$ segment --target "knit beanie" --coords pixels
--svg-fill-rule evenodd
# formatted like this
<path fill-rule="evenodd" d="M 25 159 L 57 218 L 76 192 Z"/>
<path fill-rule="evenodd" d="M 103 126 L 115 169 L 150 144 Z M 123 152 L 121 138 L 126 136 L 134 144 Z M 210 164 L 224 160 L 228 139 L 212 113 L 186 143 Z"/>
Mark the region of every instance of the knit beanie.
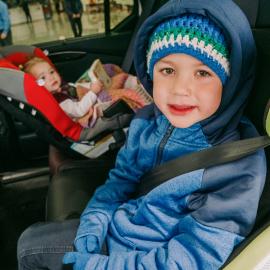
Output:
<path fill-rule="evenodd" d="M 152 80 L 153 78 L 153 73 L 154 65 L 162 58 L 170 54 L 179 53 L 184 53 L 192 56 L 196 58 L 215 72 L 220 79 L 223 85 L 224 85 L 229 75 L 230 70 L 229 63 L 229 52 L 227 43 L 221 30 L 215 23 L 205 16 L 190 13 L 182 16 L 170 19 L 158 25 L 150 36 L 147 54 L 147 70 Z"/>

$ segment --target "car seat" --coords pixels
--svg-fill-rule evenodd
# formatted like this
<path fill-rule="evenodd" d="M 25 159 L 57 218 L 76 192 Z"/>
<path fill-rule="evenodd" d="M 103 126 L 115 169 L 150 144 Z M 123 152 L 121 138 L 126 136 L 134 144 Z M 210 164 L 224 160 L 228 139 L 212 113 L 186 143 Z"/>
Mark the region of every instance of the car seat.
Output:
<path fill-rule="evenodd" d="M 255 84 L 245 111 L 248 116 L 255 124 L 260 133 L 263 134 L 263 123 L 262 119 L 264 108 L 266 107 L 269 100 L 269 85 L 270 81 L 269 77 L 270 63 L 270 2 L 262 0 L 249 0 L 235 0 L 235 2 L 239 4 L 247 14 L 251 24 L 257 48 L 257 63 Z M 242 269 L 249 270 L 253 269 L 260 270 L 269 269 L 270 261 L 269 253 L 270 251 L 270 205 L 269 201 L 270 195 L 270 151 L 269 147 L 265 149 L 267 160 L 267 173 L 265 186 L 261 197 L 255 224 L 253 231 L 250 234 L 233 252 L 227 262 L 222 269 L 227 270 L 235 270 Z"/>
<path fill-rule="evenodd" d="M 122 112 L 118 111 L 114 116 L 99 118 L 94 128 L 84 128 L 78 123 L 73 121 L 61 108 L 53 96 L 43 86 L 39 86 L 31 75 L 21 71 L 19 67 L 25 63 L 31 57 L 36 56 L 44 59 L 52 64 L 50 60 L 41 49 L 31 46 L 17 46 L 4 47 L 0 51 L 0 106 L 10 114 L 33 129 L 40 136 L 56 148 L 67 153 L 72 157 L 80 157 L 85 156 L 95 158 L 99 154 L 93 154 L 93 149 L 100 152 L 96 146 L 100 144 L 100 139 L 104 140 L 104 135 L 106 138 L 107 148 L 102 148 L 109 150 L 110 145 L 119 145 L 125 140 L 124 128 L 128 126 L 132 116 L 131 111 Z M 56 156 L 57 152 L 55 150 L 52 155 Z"/>
<path fill-rule="evenodd" d="M 86 166 L 90 161 L 85 160 L 85 157 L 72 149 L 75 148 L 88 154 L 87 147 L 90 143 L 78 144 L 74 143 L 77 139 L 82 140 L 89 139 L 91 135 L 87 129 L 83 129 L 79 126 L 70 121 L 67 117 L 61 118 L 62 124 L 60 132 L 55 126 L 48 122 L 38 110 L 33 110 L 23 102 L 19 101 L 14 98 L 8 103 L 5 96 L 9 96 L 11 93 L 6 93 L 2 86 L 2 78 L 5 78 L 6 85 L 10 77 L 16 72 L 5 71 L 6 74 L 1 74 L 0 95 L 0 106 L 4 111 L 18 119 L 33 130 L 40 137 L 44 139 L 50 144 L 49 151 L 49 163 L 51 174 L 57 173 L 61 166 L 65 164 L 64 168 L 78 166 L 78 162 L 73 160 L 84 160 L 85 164 L 82 166 Z M 35 54 L 37 56 L 42 57 L 48 60 L 48 58 L 40 49 L 29 46 L 10 46 L 12 47 L 0 49 L 0 69 L 1 73 L 3 68 L 8 68 L 18 70 L 17 66 L 22 62 L 26 60 L 27 55 Z M 139 27 L 152 11 L 160 7 L 166 0 L 149 0 L 145 1 L 140 1 L 140 14 L 137 22 L 121 67 L 125 72 L 129 73 L 133 68 L 132 64 L 133 60 L 133 50 L 136 33 Z M 111 163 L 115 157 L 115 154 L 125 139 L 125 133 L 122 128 L 115 130 L 118 125 L 113 125 L 113 122 L 117 120 L 117 116 L 111 123 L 112 133 L 111 139 L 113 143 L 108 142 L 105 146 L 109 149 L 103 157 Z M 122 117 L 121 125 L 127 126 L 130 120 L 130 116 L 126 115 Z M 91 141 L 97 142 L 104 134 L 99 129 L 96 133 L 92 131 L 93 135 L 101 135 Z M 100 125 L 105 129 L 106 133 L 110 132 L 108 128 L 108 123 Z M 21 83 L 23 75 L 17 75 L 20 79 Z M 54 123 L 57 123 L 58 119 L 55 119 Z M 5 97 L 1 98 L 1 93 Z M 31 111 L 35 116 L 31 115 Z"/>

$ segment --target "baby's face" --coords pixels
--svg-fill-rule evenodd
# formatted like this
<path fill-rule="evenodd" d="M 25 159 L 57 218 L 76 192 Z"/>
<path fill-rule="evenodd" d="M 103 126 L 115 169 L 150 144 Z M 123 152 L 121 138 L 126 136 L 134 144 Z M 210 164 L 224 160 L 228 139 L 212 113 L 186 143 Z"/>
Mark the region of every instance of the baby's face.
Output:
<path fill-rule="evenodd" d="M 59 91 L 60 89 L 61 83 L 61 79 L 57 71 L 46 62 L 39 62 L 41 63 L 37 63 L 31 68 L 30 73 L 38 80 L 43 80 L 44 84 L 43 86 L 49 91 L 52 92 Z"/>
<path fill-rule="evenodd" d="M 180 128 L 186 128 L 213 115 L 217 110 L 221 102 L 222 92 L 222 84 L 220 79 L 212 70 L 197 59 L 186 54 L 171 54 L 159 60 L 154 66 L 153 83 L 153 94 L 154 102 L 160 110 L 168 119 L 173 126 Z"/>

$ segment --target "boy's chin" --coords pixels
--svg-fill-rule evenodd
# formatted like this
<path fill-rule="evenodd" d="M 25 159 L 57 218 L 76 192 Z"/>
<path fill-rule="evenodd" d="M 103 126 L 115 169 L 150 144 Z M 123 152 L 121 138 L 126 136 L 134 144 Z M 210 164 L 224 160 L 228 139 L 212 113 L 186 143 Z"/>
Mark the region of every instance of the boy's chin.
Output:
<path fill-rule="evenodd" d="M 179 121 L 179 118 L 178 120 L 174 120 L 168 119 L 172 126 L 174 126 L 176 128 L 181 128 L 183 129 L 188 128 L 192 126 L 198 122 L 192 121 Z"/>

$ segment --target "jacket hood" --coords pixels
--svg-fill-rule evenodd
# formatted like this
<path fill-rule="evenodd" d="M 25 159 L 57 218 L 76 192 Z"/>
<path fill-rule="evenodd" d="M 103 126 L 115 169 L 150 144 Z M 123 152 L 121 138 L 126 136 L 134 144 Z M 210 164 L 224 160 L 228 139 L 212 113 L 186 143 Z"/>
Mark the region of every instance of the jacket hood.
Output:
<path fill-rule="evenodd" d="M 141 27 L 137 35 L 135 45 L 135 68 L 139 79 L 150 94 L 152 94 L 152 81 L 147 73 L 146 54 L 149 38 L 155 27 L 165 20 L 187 13 L 193 13 L 209 17 L 214 22 L 222 29 L 229 46 L 230 52 L 230 75 L 223 88 L 222 98 L 220 106 L 217 112 L 209 118 L 200 122 L 204 134 L 207 138 L 210 144 L 214 144 L 229 139 L 235 131 L 239 123 L 249 94 L 252 88 L 255 74 L 255 67 L 256 51 L 254 39 L 247 19 L 239 7 L 232 0 L 171 0 L 145 21 Z"/>

